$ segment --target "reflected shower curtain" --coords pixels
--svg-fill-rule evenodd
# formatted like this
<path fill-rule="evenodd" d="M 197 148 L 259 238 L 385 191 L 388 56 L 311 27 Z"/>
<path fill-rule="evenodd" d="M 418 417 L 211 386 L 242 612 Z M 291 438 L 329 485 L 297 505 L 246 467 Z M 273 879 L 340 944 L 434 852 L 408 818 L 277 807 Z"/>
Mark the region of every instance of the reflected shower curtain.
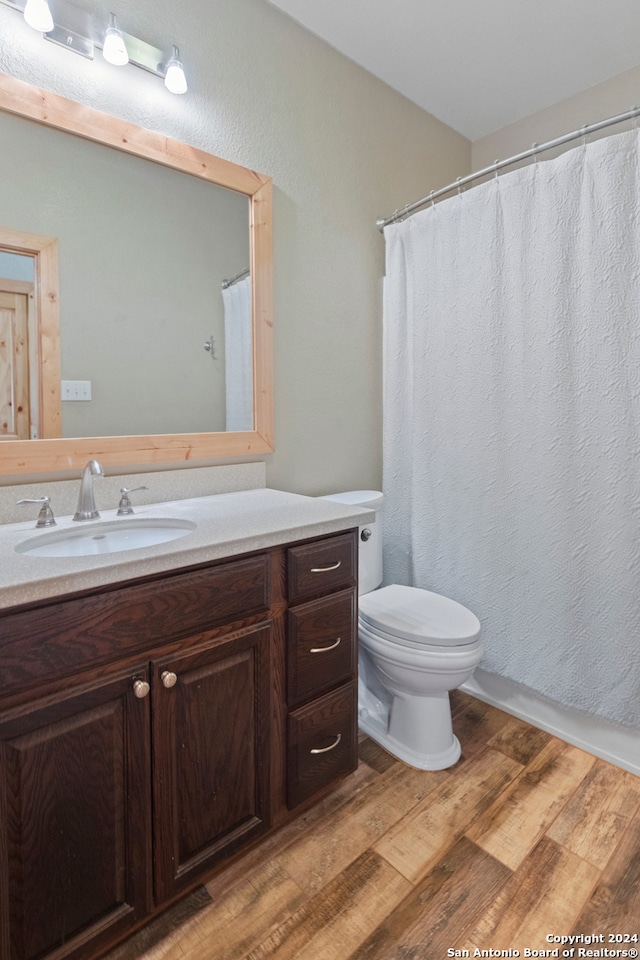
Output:
<path fill-rule="evenodd" d="M 225 341 L 226 431 L 245 431 L 253 429 L 253 375 L 251 277 L 249 276 L 222 290 L 224 309 Z"/>
<path fill-rule="evenodd" d="M 640 729 L 640 166 L 636 131 L 581 145 L 560 157 L 504 175 L 386 228 L 384 453 L 385 529 L 385 581 L 418 585 L 460 600 L 481 618 L 486 650 L 481 667 L 491 673 L 510 678 L 558 702 Z"/>

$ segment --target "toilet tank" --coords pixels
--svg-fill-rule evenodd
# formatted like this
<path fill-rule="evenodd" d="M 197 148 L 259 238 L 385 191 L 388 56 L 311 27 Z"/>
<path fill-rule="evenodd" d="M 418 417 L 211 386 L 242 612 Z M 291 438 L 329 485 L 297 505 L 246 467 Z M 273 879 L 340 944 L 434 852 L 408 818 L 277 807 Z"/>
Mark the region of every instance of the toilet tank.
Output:
<path fill-rule="evenodd" d="M 382 513 L 384 498 L 382 492 L 370 490 L 359 490 L 328 495 L 321 498 L 374 510 L 376 514 L 375 522 L 365 524 L 359 527 L 359 594 L 369 593 L 381 584 L 383 577 Z"/>

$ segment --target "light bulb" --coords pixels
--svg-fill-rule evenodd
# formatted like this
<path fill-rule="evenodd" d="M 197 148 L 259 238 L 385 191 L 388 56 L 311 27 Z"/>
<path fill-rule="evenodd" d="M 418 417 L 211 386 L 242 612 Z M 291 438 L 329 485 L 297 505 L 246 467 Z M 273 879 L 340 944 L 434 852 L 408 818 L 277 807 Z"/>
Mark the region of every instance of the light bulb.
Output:
<path fill-rule="evenodd" d="M 48 4 L 47 0 L 27 0 L 24 12 L 24 18 L 28 25 L 40 32 L 47 33 L 54 29 L 54 22 Z"/>
<path fill-rule="evenodd" d="M 179 58 L 179 51 L 177 47 L 173 45 L 172 56 L 167 65 L 165 77 L 165 85 L 168 90 L 175 94 L 184 94 L 187 90 L 187 83 L 182 63 Z"/>
<path fill-rule="evenodd" d="M 115 15 L 110 14 L 110 24 L 106 31 L 103 49 L 103 57 L 110 63 L 116 65 L 126 65 L 129 61 L 129 56 L 124 41 L 123 35 L 117 27 Z"/>

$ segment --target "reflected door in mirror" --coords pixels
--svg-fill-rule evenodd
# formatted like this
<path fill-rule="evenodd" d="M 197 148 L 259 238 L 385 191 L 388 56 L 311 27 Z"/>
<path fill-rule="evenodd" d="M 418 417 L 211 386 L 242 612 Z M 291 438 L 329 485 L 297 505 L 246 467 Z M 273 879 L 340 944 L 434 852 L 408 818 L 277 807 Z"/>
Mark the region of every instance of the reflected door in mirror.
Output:
<path fill-rule="evenodd" d="M 36 435 L 37 425 L 32 422 L 30 390 L 30 347 L 29 314 L 33 301 L 32 285 L 0 278 L 0 440 L 26 439 Z"/>

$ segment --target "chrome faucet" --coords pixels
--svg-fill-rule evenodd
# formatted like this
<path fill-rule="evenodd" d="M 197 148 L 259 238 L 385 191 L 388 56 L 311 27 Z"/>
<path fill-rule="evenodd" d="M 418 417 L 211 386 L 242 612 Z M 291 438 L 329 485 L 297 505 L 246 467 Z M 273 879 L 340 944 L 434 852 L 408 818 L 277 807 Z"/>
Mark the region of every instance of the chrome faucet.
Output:
<path fill-rule="evenodd" d="M 78 503 L 77 510 L 73 518 L 74 521 L 81 521 L 99 518 L 100 514 L 96 508 L 94 496 L 93 481 L 93 476 L 104 476 L 102 465 L 97 461 L 93 459 L 86 464 L 82 474 L 80 493 Z"/>

